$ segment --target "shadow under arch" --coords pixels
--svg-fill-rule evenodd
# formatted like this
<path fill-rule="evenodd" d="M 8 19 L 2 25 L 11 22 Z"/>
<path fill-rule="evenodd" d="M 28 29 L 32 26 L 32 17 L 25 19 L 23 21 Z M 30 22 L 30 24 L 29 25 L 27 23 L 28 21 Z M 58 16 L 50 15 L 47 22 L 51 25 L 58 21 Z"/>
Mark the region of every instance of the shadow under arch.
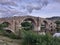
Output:
<path fill-rule="evenodd" d="M 14 32 L 8 29 L 6 29 L 4 30 L 8 33 L 12 33 Z"/>
<path fill-rule="evenodd" d="M 43 22 L 46 26 L 48 23 L 48 22 L 44 20 Z"/>

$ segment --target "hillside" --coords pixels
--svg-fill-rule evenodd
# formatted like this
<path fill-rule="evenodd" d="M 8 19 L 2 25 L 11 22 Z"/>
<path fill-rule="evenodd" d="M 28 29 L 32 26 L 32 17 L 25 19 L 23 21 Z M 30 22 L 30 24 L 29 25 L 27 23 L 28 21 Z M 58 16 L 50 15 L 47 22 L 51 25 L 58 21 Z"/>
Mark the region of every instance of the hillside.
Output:
<path fill-rule="evenodd" d="M 54 21 L 59 20 L 60 20 L 60 16 L 53 16 L 55 17 L 46 18 L 46 19 Z"/>

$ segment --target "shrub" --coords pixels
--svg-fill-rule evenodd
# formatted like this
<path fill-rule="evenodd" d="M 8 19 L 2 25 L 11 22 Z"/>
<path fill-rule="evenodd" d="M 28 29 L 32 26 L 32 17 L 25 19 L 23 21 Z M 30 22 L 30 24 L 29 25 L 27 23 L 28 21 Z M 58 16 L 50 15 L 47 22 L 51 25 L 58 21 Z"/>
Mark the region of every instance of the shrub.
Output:
<path fill-rule="evenodd" d="M 32 23 L 31 23 L 27 21 L 23 22 L 22 21 L 21 25 L 23 28 L 23 29 L 27 31 L 28 30 L 32 30 L 33 28 L 33 27 Z"/>
<path fill-rule="evenodd" d="M 35 45 L 39 43 L 39 36 L 38 38 L 36 34 L 29 31 L 24 31 L 23 43 L 23 45 Z"/>
<path fill-rule="evenodd" d="M 14 34 L 13 32 L 9 33 L 5 31 L 3 32 L 3 36 L 10 37 L 8 38 L 15 39 L 20 39 L 20 37 L 19 36 Z"/>
<path fill-rule="evenodd" d="M 7 32 L 5 31 L 7 30 L 0 30 L 0 35 L 11 38 L 12 39 L 19 39 L 21 38 L 17 35 L 15 35 L 12 31 L 11 33 Z"/>
<path fill-rule="evenodd" d="M 30 31 L 24 31 L 24 33 L 23 31 L 24 35 L 22 39 L 23 39 L 22 45 L 60 45 L 60 38 L 54 37 L 53 37 L 49 34 L 43 35 L 39 35 Z"/>

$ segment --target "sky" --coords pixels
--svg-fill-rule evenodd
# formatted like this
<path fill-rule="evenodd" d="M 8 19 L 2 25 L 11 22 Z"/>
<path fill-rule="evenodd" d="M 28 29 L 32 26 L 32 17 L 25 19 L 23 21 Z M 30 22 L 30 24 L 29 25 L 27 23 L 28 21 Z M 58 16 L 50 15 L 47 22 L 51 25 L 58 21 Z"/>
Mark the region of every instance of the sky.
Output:
<path fill-rule="evenodd" d="M 0 0 L 0 18 L 3 17 L 7 17 L 20 16 L 24 16 L 28 15 L 32 16 L 43 17 L 43 18 L 55 16 L 60 16 L 60 0 Z"/>

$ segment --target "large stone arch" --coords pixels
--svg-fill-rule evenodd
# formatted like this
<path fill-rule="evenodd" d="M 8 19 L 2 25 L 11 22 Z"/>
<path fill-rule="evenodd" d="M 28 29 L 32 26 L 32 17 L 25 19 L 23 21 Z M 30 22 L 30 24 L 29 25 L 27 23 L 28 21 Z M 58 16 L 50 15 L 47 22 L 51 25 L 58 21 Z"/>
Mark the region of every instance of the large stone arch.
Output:
<path fill-rule="evenodd" d="M 3 22 L 2 23 L 2 24 L 7 23 L 5 24 L 11 25 L 9 22 L 5 21 Z"/>
<path fill-rule="evenodd" d="M 6 25 L 7 23 L 9 28 L 11 25 L 11 23 L 7 21 L 3 21 L 3 22 L 0 23 L 3 24 L 5 23 Z"/>
<path fill-rule="evenodd" d="M 11 23 L 7 21 L 2 21 L 1 24 L 7 23 L 8 25 L 8 27 L 5 27 L 4 30 L 8 30 L 12 32 L 14 32 L 11 28 Z"/>
<path fill-rule="evenodd" d="M 36 20 L 33 18 L 27 17 L 29 18 L 24 18 L 22 22 L 21 23 L 25 21 L 31 21 L 34 27 L 33 31 L 34 30 L 36 30 L 37 26 Z"/>
<path fill-rule="evenodd" d="M 46 20 L 42 20 L 41 27 L 41 31 L 46 32 L 48 27 L 48 21 Z"/>

